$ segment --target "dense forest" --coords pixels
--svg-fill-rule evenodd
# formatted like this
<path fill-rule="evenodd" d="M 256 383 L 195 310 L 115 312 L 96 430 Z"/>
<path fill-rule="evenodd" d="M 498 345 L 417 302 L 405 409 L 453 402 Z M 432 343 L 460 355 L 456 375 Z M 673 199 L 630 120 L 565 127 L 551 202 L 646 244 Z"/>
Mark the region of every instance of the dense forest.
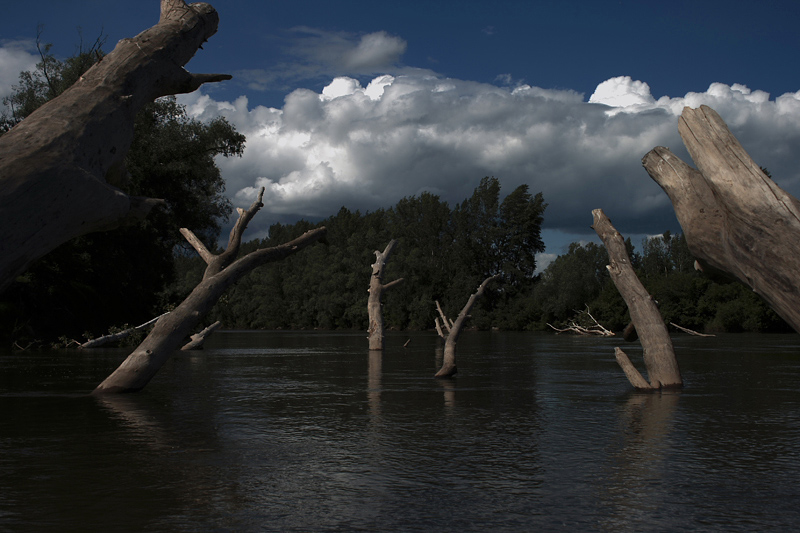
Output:
<path fill-rule="evenodd" d="M 221 321 L 228 329 L 367 329 L 367 289 L 375 250 L 382 250 L 392 238 L 399 243 L 386 268 L 386 280 L 405 279 L 384 297 L 384 316 L 387 329 L 432 329 L 438 300 L 449 316 L 455 316 L 483 279 L 498 273 L 501 277 L 472 310 L 470 327 L 510 330 L 546 330 L 586 318 L 586 310 L 605 327 L 619 331 L 628 323 L 627 310 L 604 266 L 609 262 L 603 245 L 575 243 L 538 275 L 535 255 L 544 251 L 541 232 L 546 206 L 542 193 L 532 194 L 525 184 L 502 196 L 500 180 L 486 176 L 468 199 L 452 207 L 430 192 L 403 199 L 390 208 L 364 213 L 344 208 L 323 221 L 272 225 L 267 238 L 244 243 L 242 253 L 285 242 L 320 224 L 328 227 L 327 241 L 283 261 L 259 268 L 228 292 L 216 306 L 209 319 Z M 0 297 L 0 338 L 21 343 L 98 336 L 124 324 L 139 324 L 177 305 L 200 280 L 205 264 L 184 243 L 177 229 L 188 226 L 213 249 L 223 220 L 232 213 L 214 157 L 240 155 L 246 139 L 222 118 L 204 124 L 190 118 L 172 96 L 152 103 L 136 118 L 136 136 L 126 162 L 131 174 L 127 192 L 167 199 L 167 208 L 156 211 L 143 224 L 85 236 L 61 246 L 29 269 Z M 789 331 L 788 327 L 759 297 L 737 282 L 712 279 L 695 271 L 684 237 L 668 233 L 642 242 L 640 251 L 627 241 L 634 267 L 658 303 L 665 320 L 700 332 Z M 61 92 L 102 56 L 101 40 L 63 62 L 54 59 L 49 46 L 39 46 L 42 60 L 34 71 L 22 73 L 14 94 L 3 101 L 12 112 L 3 116 L 0 133 Z"/>
<path fill-rule="evenodd" d="M 387 265 L 387 280 L 403 277 L 405 281 L 386 295 L 384 309 L 387 327 L 397 329 L 429 329 L 434 326 L 435 300 L 440 302 L 448 314 L 455 315 L 484 277 L 500 272 L 503 276 L 474 307 L 470 326 L 483 329 L 524 330 L 550 330 L 549 323 L 559 328 L 568 322 L 585 320 L 587 306 L 594 318 L 608 328 L 619 332 L 629 321 L 627 309 L 605 267 L 609 261 L 603 245 L 572 243 L 568 252 L 556 258 L 541 274 L 534 275 L 535 263 L 534 250 L 542 251 L 539 231 L 545 206 L 541 194 L 532 197 L 522 185 L 499 203 L 499 181 L 486 177 L 471 198 L 451 209 L 435 195 L 427 194 L 404 199 L 390 209 L 361 214 L 342 208 L 338 214 L 318 223 L 329 228 L 328 242 L 276 264 L 259 269 L 230 291 L 216 307 L 210 320 L 221 320 L 227 328 L 246 329 L 308 328 L 367 328 L 366 294 L 374 250 L 381 249 L 394 237 L 400 244 Z M 665 234 L 643 241 L 640 252 L 627 240 L 633 264 L 648 290 L 658 302 L 665 320 L 700 332 L 742 332 L 791 331 L 760 298 L 737 281 L 713 280 L 696 270 L 683 235 Z M 165 292 L 166 301 L 177 301 L 199 281 L 204 264 L 197 258 L 183 256 L 177 259 L 178 281 Z M 273 225 L 268 240 L 248 242 L 248 248 L 283 242 L 313 226 L 306 221 L 291 226 Z M 515 218 L 510 213 L 525 213 Z"/>

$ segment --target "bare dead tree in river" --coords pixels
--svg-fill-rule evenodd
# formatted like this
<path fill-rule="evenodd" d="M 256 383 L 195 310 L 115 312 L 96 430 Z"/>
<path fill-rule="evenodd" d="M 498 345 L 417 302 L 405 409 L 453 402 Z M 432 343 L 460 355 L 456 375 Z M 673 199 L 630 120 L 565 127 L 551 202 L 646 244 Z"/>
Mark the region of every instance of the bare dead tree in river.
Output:
<path fill-rule="evenodd" d="M 0 293 L 34 261 L 68 240 L 87 233 L 107 230 L 142 219 L 162 200 L 127 195 L 118 187 L 124 187 L 129 177 L 123 161 L 133 140 L 134 117 L 144 105 L 162 96 L 192 92 L 205 83 L 231 79 L 227 74 L 191 74 L 183 68 L 196 52 L 217 30 L 219 19 L 217 12 L 208 4 L 199 3 L 188 5 L 182 0 L 162 0 L 158 24 L 134 37 L 121 40 L 113 51 L 92 67 L 68 90 L 39 108 L 0 138 Z"/>
<path fill-rule="evenodd" d="M 372 272 L 370 282 L 368 304 L 369 327 L 368 331 L 369 347 L 370 350 L 383 350 L 384 344 L 384 326 L 382 312 L 382 300 L 383 292 L 397 285 L 403 281 L 403 277 L 383 285 L 383 272 L 385 265 L 397 242 L 393 238 L 382 252 L 375 250 L 376 260 L 372 267 Z"/>
<path fill-rule="evenodd" d="M 671 200 L 689 247 L 700 269 L 709 272 L 722 271 L 741 281 L 762 297 L 788 323 L 800 333 L 800 283 L 796 280 L 800 267 L 800 202 L 773 182 L 750 157 L 719 115 L 710 107 L 702 106 L 698 109 L 684 108 L 678 123 L 680 135 L 698 169 L 692 168 L 664 147 L 656 147 L 643 157 L 643 164 L 648 173 L 664 190 Z"/>
<path fill-rule="evenodd" d="M 649 379 L 649 383 L 634 366 L 626 354 L 618 346 L 615 350 L 616 358 L 632 385 L 638 390 L 657 390 L 663 388 L 677 388 L 682 386 L 682 380 L 671 340 L 667 328 L 655 302 L 636 275 L 630 262 L 624 240 L 601 209 L 596 209 L 592 212 L 594 220 L 593 228 L 604 243 L 608 252 L 610 262 L 607 268 L 613 281 L 627 305 L 643 349 L 643 356 Z"/>
<path fill-rule="evenodd" d="M 327 230 L 323 227 L 308 231 L 290 242 L 270 248 L 261 248 L 238 259 L 230 251 L 239 249 L 246 224 L 263 205 L 262 200 L 264 191 L 262 187 L 257 199 L 247 211 L 239 209 L 239 220 L 232 230 L 227 248 L 223 253 L 214 256 L 196 237 L 190 241 L 208 265 L 203 279 L 183 302 L 171 312 L 159 319 L 148 336 L 125 360 L 118 368 L 95 389 L 93 394 L 135 392 L 141 390 L 180 346 L 228 288 L 256 267 L 282 259 L 299 251 L 323 237 Z M 192 234 L 188 230 L 182 229 L 183 235 Z"/>
<path fill-rule="evenodd" d="M 442 368 L 435 375 L 436 378 L 441 378 L 450 377 L 457 373 L 457 369 L 455 361 L 456 349 L 456 343 L 465 323 L 474 304 L 477 299 L 484 294 L 486 288 L 489 283 L 499 277 L 499 275 L 494 275 L 484 280 L 478 288 L 476 292 L 472 294 L 454 322 L 450 321 L 444 314 L 438 302 L 436 302 L 438 311 L 444 323 L 447 334 L 443 331 L 437 319 L 436 326 L 441 337 L 445 338 L 445 343 Z"/>

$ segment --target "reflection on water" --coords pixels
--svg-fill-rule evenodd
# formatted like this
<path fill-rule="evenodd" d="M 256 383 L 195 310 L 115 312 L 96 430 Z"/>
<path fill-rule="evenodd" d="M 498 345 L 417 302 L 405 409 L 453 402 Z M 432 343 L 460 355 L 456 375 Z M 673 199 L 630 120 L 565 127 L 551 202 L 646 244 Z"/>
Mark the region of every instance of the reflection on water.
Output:
<path fill-rule="evenodd" d="M 675 345 L 687 388 L 664 394 L 635 394 L 613 358 L 614 339 L 589 339 L 546 334 L 466 332 L 459 342 L 459 373 L 454 379 L 436 380 L 438 337 L 425 333 L 389 338 L 384 353 L 368 351 L 363 333 L 222 333 L 211 338 L 205 352 L 177 353 L 142 394 L 101 399 L 85 395 L 126 355 L 117 349 L 81 354 L 0 354 L 0 531 L 168 531 L 359 530 L 514 531 L 544 529 L 593 531 L 740 530 L 787 530 L 800 526 L 800 512 L 795 503 L 800 495 L 800 338 L 793 336 L 676 337 Z"/>

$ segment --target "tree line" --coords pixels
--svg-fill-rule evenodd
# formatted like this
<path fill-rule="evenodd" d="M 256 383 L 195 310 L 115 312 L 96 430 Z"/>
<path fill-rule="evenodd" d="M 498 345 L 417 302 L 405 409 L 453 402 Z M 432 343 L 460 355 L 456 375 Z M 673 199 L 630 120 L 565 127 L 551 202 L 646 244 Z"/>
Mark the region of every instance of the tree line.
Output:
<path fill-rule="evenodd" d="M 367 329 L 367 289 L 374 250 L 381 250 L 392 237 L 400 242 L 386 268 L 386 279 L 405 278 L 385 297 L 384 314 L 387 329 L 431 329 L 434 324 L 437 300 L 448 313 L 456 313 L 484 278 L 499 272 L 501 279 L 472 310 L 471 326 L 481 329 L 524 330 L 546 330 L 586 318 L 585 310 L 608 329 L 620 332 L 630 321 L 627 308 L 606 270 L 609 258 L 603 245 L 574 243 L 539 274 L 535 274 L 535 254 L 544 250 L 539 233 L 546 205 L 541 195 L 530 196 L 524 184 L 499 202 L 500 183 L 496 178 L 484 178 L 471 197 L 452 209 L 436 195 L 427 193 L 404 199 L 392 208 L 363 214 L 343 208 L 337 214 L 318 223 L 328 228 L 328 242 L 282 262 L 259 269 L 230 291 L 212 312 L 211 320 L 220 320 L 230 329 L 318 329 Z M 756 295 L 736 280 L 714 279 L 697 271 L 683 235 L 667 233 L 644 240 L 638 252 L 628 238 L 626 242 L 634 269 L 657 302 L 665 321 L 700 332 L 791 332 L 790 327 Z M 196 258 L 182 257 L 177 261 L 180 282 L 169 288 L 170 298 L 177 299 L 193 287 L 204 267 Z M 315 226 L 305 220 L 292 225 L 273 224 L 267 239 L 248 242 L 244 248 L 278 244 Z"/>
<path fill-rule="evenodd" d="M 683 234 L 672 234 L 667 231 L 662 235 L 644 239 L 641 245 L 641 251 L 637 251 L 629 238 L 626 243 L 633 267 L 651 296 L 656 300 L 664 321 L 703 333 L 737 332 L 789 332 L 793 330 L 757 295 L 735 279 L 715 278 L 698 271 Z M 566 253 L 556 258 L 537 279 L 530 304 L 532 329 L 546 329 L 548 323 L 556 325 L 575 319 L 587 318 L 583 310 L 588 308 L 595 319 L 611 330 L 620 331 L 629 323 L 626 307 L 607 271 L 608 257 L 605 247 L 592 243 L 572 243 Z"/>
<path fill-rule="evenodd" d="M 406 280 L 387 295 L 383 308 L 386 327 L 396 329 L 432 329 L 438 300 L 447 315 L 455 315 L 483 279 L 499 274 L 500 278 L 472 310 L 471 327 L 511 330 L 545 330 L 581 318 L 584 309 L 609 329 L 620 330 L 628 323 L 627 309 L 606 272 L 607 255 L 603 246 L 574 243 L 540 274 L 536 274 L 536 254 L 545 251 L 540 232 L 546 205 L 541 193 L 531 194 L 524 184 L 501 199 L 501 183 L 494 177 L 485 177 L 470 197 L 452 207 L 431 192 L 401 199 L 394 207 L 363 213 L 345 208 L 322 221 L 272 225 L 267 238 L 244 243 L 242 253 L 286 242 L 319 225 L 328 227 L 327 243 L 255 271 L 226 294 L 213 310 L 209 320 L 221 320 L 226 328 L 255 329 L 301 328 L 338 329 L 367 329 L 367 290 L 374 251 L 383 249 L 390 240 L 397 239 L 398 247 L 386 269 L 387 280 L 402 277 Z M 81 237 L 60 247 L 29 269 L 0 297 L 0 337 L 23 341 L 101 336 L 115 326 L 141 323 L 179 303 L 198 282 L 206 265 L 187 248 L 178 228 L 189 227 L 210 246 L 219 236 L 220 222 L 232 213 L 214 157 L 242 155 L 245 139 L 222 117 L 205 124 L 190 118 L 173 96 L 149 104 L 136 118 L 136 136 L 126 161 L 130 174 L 127 193 L 166 199 L 166 208 L 154 211 L 143 224 Z M 627 240 L 633 265 L 656 300 L 666 321 L 699 331 L 783 331 L 789 328 L 764 302 L 738 282 L 712 279 L 696 272 L 683 235 L 665 235 L 643 241 L 641 253 Z M 3 100 L 10 112 L 2 115 L 0 134 L 67 88 L 102 55 L 102 39 L 63 62 L 55 59 L 47 45 L 39 47 L 41 60 L 34 71 L 23 72 L 13 94 Z"/>
<path fill-rule="evenodd" d="M 375 250 L 382 250 L 391 239 L 399 242 L 385 268 L 386 279 L 404 278 L 403 283 L 393 288 L 385 297 L 383 313 L 387 327 L 395 329 L 433 329 L 437 300 L 448 314 L 456 315 L 469 297 L 487 277 L 499 274 L 502 278 L 473 309 L 471 323 L 478 328 L 490 328 L 498 321 L 520 330 L 525 326 L 518 318 L 516 303 L 532 289 L 536 266 L 536 254 L 545 250 L 540 234 L 545 204 L 541 193 L 531 195 L 526 184 L 520 186 L 500 200 L 500 181 L 492 176 L 482 179 L 472 196 L 452 208 L 436 195 L 430 193 L 404 198 L 391 208 L 362 213 L 342 207 L 337 214 L 314 224 L 304 220 L 291 225 L 275 224 L 270 227 L 268 237 L 243 244 L 242 251 L 279 244 L 293 238 L 314 227 L 325 226 L 329 232 L 324 243 L 278 263 L 262 267 L 250 274 L 222 298 L 209 317 L 209 321 L 220 320 L 229 329 L 367 329 L 367 292 Z M 166 291 L 168 301 L 180 301 L 201 277 L 203 264 L 194 257 L 178 257 L 178 282 Z"/>

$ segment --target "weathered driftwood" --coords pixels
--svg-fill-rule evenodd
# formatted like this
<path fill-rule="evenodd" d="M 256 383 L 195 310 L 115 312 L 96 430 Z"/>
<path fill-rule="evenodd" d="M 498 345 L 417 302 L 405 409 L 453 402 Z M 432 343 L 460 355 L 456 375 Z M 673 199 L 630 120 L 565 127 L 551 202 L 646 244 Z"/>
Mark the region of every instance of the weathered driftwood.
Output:
<path fill-rule="evenodd" d="M 128 337 L 135 332 L 152 325 L 159 319 L 168 313 L 165 313 L 138 326 L 132 327 L 116 333 L 110 334 L 93 339 L 79 345 L 79 349 L 89 349 L 98 347 L 110 343 L 117 342 Z"/>
<path fill-rule="evenodd" d="M 442 378 L 449 377 L 457 373 L 457 369 L 455 361 L 456 349 L 456 344 L 465 322 L 476 300 L 484 294 L 486 287 L 490 282 L 499 277 L 499 275 L 494 275 L 484 280 L 478 288 L 476 292 L 472 294 L 454 322 L 450 321 L 444 314 L 437 301 L 437 308 L 444 323 L 447 327 L 447 334 L 444 335 L 437 320 L 437 331 L 439 331 L 441 336 L 445 337 L 445 342 L 442 367 L 435 375 L 436 378 Z"/>
<path fill-rule="evenodd" d="M 372 271 L 369 288 L 368 308 L 369 326 L 368 332 L 369 350 L 383 350 L 384 344 L 384 325 L 382 313 L 382 300 L 383 292 L 397 285 L 403 281 L 403 277 L 383 285 L 383 273 L 385 265 L 397 242 L 395 239 L 392 239 L 385 248 L 383 252 L 375 250 L 376 260 L 372 267 Z"/>
<path fill-rule="evenodd" d="M 442 339 L 446 339 L 451 330 L 452 330 L 453 324 L 452 320 L 447 317 L 444 313 L 438 300 L 435 302 L 437 310 L 439 316 L 435 317 L 435 327 L 438 334 Z"/>
<path fill-rule="evenodd" d="M 181 348 L 182 351 L 200 350 L 203 348 L 205 340 L 206 340 L 210 334 L 221 326 L 221 321 L 216 321 L 201 331 L 191 336 L 190 341 Z"/>
<path fill-rule="evenodd" d="M 665 324 L 656 304 L 634 272 L 622 237 L 616 230 L 601 209 L 594 209 L 593 214 L 594 222 L 593 227 L 607 248 L 610 263 L 607 268 L 614 283 L 628 306 L 631 318 L 636 327 L 643 350 L 643 357 L 649 380 L 649 384 L 638 372 L 621 349 L 616 349 L 616 357 L 635 389 L 653 389 L 682 387 L 682 380 L 671 340 Z M 630 377 L 634 371 L 641 379 Z"/>
<path fill-rule="evenodd" d="M 163 200 L 129 196 L 122 191 L 128 176 L 123 163 L 132 141 L 135 115 L 145 104 L 165 95 L 193 92 L 204 83 L 231 79 L 227 74 L 191 74 L 183 68 L 202 44 L 216 32 L 219 18 L 211 5 L 199 3 L 187 6 L 183 0 L 162 0 L 160 19 L 156 25 L 133 38 L 121 40 L 113 50 L 83 75 L 80 80 L 58 97 L 42 106 L 0 138 L 0 293 L 31 263 L 68 240 L 87 233 L 111 229 L 143 218 Z"/>
<path fill-rule="evenodd" d="M 94 394 L 134 392 L 141 390 L 180 346 L 228 288 L 256 267 L 282 259 L 301 250 L 324 236 L 327 230 L 322 227 L 307 232 L 290 242 L 275 247 L 258 249 L 234 261 L 212 276 L 205 277 L 182 303 L 167 315 L 159 319 L 152 331 L 115 371 L 95 389 Z M 249 220 L 263 205 L 261 201 L 264 191 L 263 187 L 258 198 L 247 211 L 239 210 L 240 218 L 245 217 Z M 231 232 L 231 239 L 226 250 L 239 247 L 241 238 L 241 232 Z M 211 254 L 201 254 L 210 267 L 217 264 Z"/>
<path fill-rule="evenodd" d="M 693 169 L 664 147 L 656 147 L 643 158 L 643 164 L 648 173 L 664 190 L 671 200 L 691 252 L 703 270 L 728 273 L 750 287 L 796 330 L 800 333 L 800 283 L 796 282 L 800 268 L 800 203 L 771 180 L 749 156 L 718 114 L 706 105 L 697 109 L 685 108 L 678 122 L 679 132 L 697 168 Z"/>
<path fill-rule="evenodd" d="M 548 323 L 546 324 L 554 330 L 555 330 L 557 334 L 565 333 L 569 333 L 587 336 L 604 336 L 608 337 L 616 335 L 613 331 L 609 330 L 600 324 L 592 314 L 587 306 L 586 310 L 580 312 L 579 316 L 584 314 L 591 320 L 592 324 L 587 326 L 581 325 L 575 320 L 570 321 L 564 328 L 558 328 Z"/>
<path fill-rule="evenodd" d="M 716 336 L 712 334 L 705 334 L 686 328 L 679 325 L 673 322 L 670 322 L 670 325 L 683 332 L 693 336 L 710 337 Z"/>

